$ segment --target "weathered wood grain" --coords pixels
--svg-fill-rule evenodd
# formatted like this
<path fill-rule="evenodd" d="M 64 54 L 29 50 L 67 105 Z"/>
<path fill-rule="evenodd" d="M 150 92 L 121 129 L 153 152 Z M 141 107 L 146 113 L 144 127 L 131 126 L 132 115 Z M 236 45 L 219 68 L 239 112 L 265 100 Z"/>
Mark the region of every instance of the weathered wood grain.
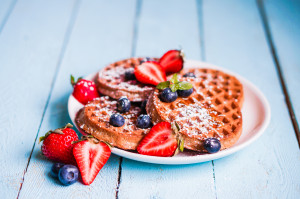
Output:
<path fill-rule="evenodd" d="M 215 198 L 214 182 L 213 177 L 213 171 L 211 162 L 182 166 L 157 165 L 137 162 L 123 158 L 120 186 L 118 195 L 120 199 L 125 198 Z M 166 50 L 177 48 L 181 45 L 186 54 L 187 58 L 194 59 L 201 59 L 200 39 L 198 26 L 197 13 L 197 7 L 195 1 L 162 1 L 157 0 L 153 1 L 143 1 L 141 6 L 140 17 L 138 20 L 137 37 L 136 56 L 150 56 L 160 57 Z"/>
<path fill-rule="evenodd" d="M 15 5 L 16 1 L 17 0 L 1 0 L 0 3 L 0 35 L 2 31 L 12 11 Z"/>
<path fill-rule="evenodd" d="M 300 59 L 299 55 L 300 49 L 300 42 L 299 38 L 300 32 L 300 1 L 293 1 L 289 0 L 285 1 L 280 0 L 270 1 L 268 0 L 261 4 L 262 9 L 265 13 L 266 19 L 269 24 L 266 24 L 269 29 L 270 33 L 269 38 L 272 43 L 274 47 L 274 56 L 276 56 L 278 60 L 278 64 L 281 69 L 283 76 L 284 81 L 285 81 L 289 97 L 292 104 L 291 111 L 295 113 L 296 118 L 294 118 L 294 128 L 298 136 L 299 147 L 300 145 L 300 134 L 299 130 L 300 114 L 300 95 L 298 91 L 300 84 Z"/>
<path fill-rule="evenodd" d="M 63 125 L 70 121 L 67 111 L 67 101 L 72 89 L 69 83 L 69 78 L 71 73 L 77 77 L 86 75 L 97 71 L 110 62 L 129 57 L 131 53 L 132 36 L 135 7 L 135 1 L 123 1 L 121 0 L 107 1 L 90 0 L 81 2 L 75 24 L 65 50 L 63 53 L 61 62 L 49 104 L 38 136 L 42 135 L 49 129 L 53 129 Z M 119 157 L 112 155 L 108 162 L 101 171 L 94 182 L 89 186 L 85 186 L 78 182 L 68 188 L 61 185 L 55 180 L 50 177 L 49 173 L 52 163 L 41 158 L 40 149 L 40 145 L 36 144 L 30 164 L 24 180 L 23 187 L 20 194 L 20 198 L 86 198 L 115 198 L 119 163 Z"/>
<path fill-rule="evenodd" d="M 240 152 L 225 158 L 215 161 L 215 169 L 217 196 L 219 198 L 295 198 L 299 197 L 299 187 L 300 169 L 299 151 L 298 146 L 283 95 L 272 56 L 267 42 L 256 2 L 251 0 L 245 1 L 204 1 L 203 9 L 205 52 L 207 61 L 220 65 L 237 72 L 256 84 L 263 92 L 269 100 L 272 111 L 272 119 L 269 127 L 263 136 L 249 147 Z"/>
<path fill-rule="evenodd" d="M 0 122 L 1 126 L 0 131 L 1 138 L 0 143 L 0 176 L 1 198 L 13 198 L 17 196 L 27 164 L 40 123 L 51 86 L 51 82 L 53 78 L 57 60 L 71 11 L 72 1 L 49 1 L 45 2 L 37 1 L 19 1 L 10 15 L 0 36 L 0 72 L 1 76 L 0 81 L 1 92 L 0 99 L 0 111 L 1 109 Z"/>

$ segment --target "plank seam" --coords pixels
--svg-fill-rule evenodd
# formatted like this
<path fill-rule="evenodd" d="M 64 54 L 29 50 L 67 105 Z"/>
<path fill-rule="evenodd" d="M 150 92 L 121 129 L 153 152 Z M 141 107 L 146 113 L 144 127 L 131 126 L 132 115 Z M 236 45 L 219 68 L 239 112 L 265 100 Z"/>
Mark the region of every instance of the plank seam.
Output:
<path fill-rule="evenodd" d="M 134 20 L 133 25 L 132 43 L 131 50 L 131 57 L 134 57 L 136 53 L 136 45 L 138 32 L 138 28 L 140 16 L 142 3 L 142 0 L 136 0 L 136 4 Z M 119 189 L 121 184 L 122 166 L 123 159 L 124 158 L 120 157 L 118 173 L 118 179 L 117 183 L 116 190 L 115 198 L 118 199 L 119 197 Z"/>
<path fill-rule="evenodd" d="M 199 38 L 201 50 L 201 55 L 200 55 L 202 60 L 205 61 L 206 59 L 205 49 L 204 32 L 203 13 L 203 1 L 201 0 L 196 0 L 197 10 L 198 18 L 198 22 L 199 34 L 200 34 Z M 214 190 L 216 199 L 217 199 L 217 195 L 216 180 L 215 171 L 214 162 L 213 160 L 211 161 L 212 165 L 213 174 Z"/>
<path fill-rule="evenodd" d="M 278 76 L 280 81 L 281 87 L 285 97 L 285 101 L 288 109 L 291 121 L 295 132 L 299 147 L 300 149 L 300 131 L 293 107 L 289 94 L 285 81 L 283 74 L 282 69 L 274 43 L 273 36 L 272 38 L 270 27 L 269 25 L 267 16 L 263 1 L 261 0 L 256 0 L 257 4 L 262 23 L 269 48 L 270 48 L 275 65 L 277 73 Z"/>
<path fill-rule="evenodd" d="M 69 42 L 70 37 L 75 23 L 79 9 L 81 0 L 76 0 L 73 6 L 70 18 L 65 35 L 64 36 L 63 42 L 59 57 L 56 66 L 53 78 L 51 83 L 50 90 L 47 100 L 45 105 L 40 123 L 38 129 L 34 142 L 32 149 L 29 156 L 25 170 L 24 170 L 20 185 L 19 191 L 18 192 L 17 199 L 19 198 L 22 188 L 23 184 L 25 180 L 25 176 L 27 172 L 36 143 L 44 118 L 46 112 L 49 104 L 54 87 L 59 70 L 63 59 L 65 54 L 66 48 Z"/>
<path fill-rule="evenodd" d="M 8 20 L 11 15 L 11 14 L 13 11 L 15 7 L 17 0 L 13 0 L 15 1 L 12 1 L 7 12 L 6 13 L 2 22 L 0 25 L 0 34 L 1 34 Z"/>

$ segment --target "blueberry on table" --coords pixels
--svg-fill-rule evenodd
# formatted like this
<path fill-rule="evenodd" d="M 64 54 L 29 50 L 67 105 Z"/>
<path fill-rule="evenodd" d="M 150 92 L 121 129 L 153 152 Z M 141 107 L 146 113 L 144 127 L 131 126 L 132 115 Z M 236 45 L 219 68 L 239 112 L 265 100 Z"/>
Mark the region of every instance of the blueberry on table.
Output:
<path fill-rule="evenodd" d="M 114 114 L 112 115 L 111 116 L 109 122 L 110 124 L 116 127 L 120 127 L 124 125 L 125 121 L 124 117 L 122 115 L 118 114 Z"/>
<path fill-rule="evenodd" d="M 131 104 L 130 100 L 126 97 L 121 97 L 117 102 L 117 109 L 120 113 L 124 113 L 129 111 L 131 106 Z"/>
<path fill-rule="evenodd" d="M 191 72 L 189 72 L 185 74 L 184 73 L 183 77 L 189 77 L 196 78 L 195 74 Z"/>
<path fill-rule="evenodd" d="M 170 88 L 166 88 L 161 92 L 160 97 L 160 99 L 164 102 L 171 102 L 175 101 L 178 97 L 178 96 L 177 92 L 172 92 Z"/>
<path fill-rule="evenodd" d="M 143 115 L 140 115 L 137 119 L 136 126 L 143 129 L 149 128 L 151 124 L 151 120 L 149 116 L 150 115 L 141 114 Z"/>
<path fill-rule="evenodd" d="M 178 96 L 183 97 L 187 97 L 191 95 L 193 91 L 193 88 L 186 90 L 177 90 Z"/>
<path fill-rule="evenodd" d="M 126 70 L 125 73 L 125 80 L 129 81 L 130 80 L 135 80 L 136 78 L 134 73 L 134 69 L 128 69 L 130 70 Z"/>
<path fill-rule="evenodd" d="M 58 175 L 60 168 L 61 168 L 66 164 L 60 163 L 54 163 L 51 168 L 50 174 L 55 178 L 59 177 L 58 176 Z"/>
<path fill-rule="evenodd" d="M 210 153 L 215 153 L 219 151 L 221 147 L 221 144 L 219 140 L 215 138 L 207 138 L 204 142 L 204 148 Z"/>
<path fill-rule="evenodd" d="M 65 165 L 59 170 L 58 177 L 59 181 L 64 185 L 68 186 L 74 183 L 78 180 L 79 172 L 77 167 L 73 165 Z"/>

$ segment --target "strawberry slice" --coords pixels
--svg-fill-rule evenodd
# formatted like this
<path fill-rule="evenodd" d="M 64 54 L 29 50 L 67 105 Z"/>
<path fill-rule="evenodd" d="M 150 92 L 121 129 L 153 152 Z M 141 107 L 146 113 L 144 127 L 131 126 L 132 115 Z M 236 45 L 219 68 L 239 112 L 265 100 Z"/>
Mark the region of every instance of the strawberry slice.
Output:
<path fill-rule="evenodd" d="M 165 71 L 165 72 L 174 73 L 179 72 L 183 67 L 183 65 L 184 61 L 183 56 L 184 58 L 183 53 L 181 50 L 169 50 L 160 58 L 159 62 L 161 66 Z"/>
<path fill-rule="evenodd" d="M 134 72 L 137 80 L 142 83 L 147 84 L 155 85 L 155 86 L 161 82 L 166 81 L 166 75 L 164 71 L 161 66 L 157 62 L 153 61 L 147 61 L 145 62 L 144 62 L 140 65 L 136 67 Z"/>
<path fill-rule="evenodd" d="M 97 141 L 98 140 L 91 138 L 86 139 L 88 140 L 84 140 L 76 143 L 73 149 L 73 154 L 75 158 L 82 177 L 83 184 L 88 185 L 89 185 L 93 182 L 97 175 L 109 158 L 111 153 L 111 149 L 110 148 L 106 143 Z"/>
<path fill-rule="evenodd" d="M 152 128 L 146 136 L 142 139 L 137 148 L 138 153 L 146 155 L 155 156 L 159 156 L 168 157 L 174 155 L 175 152 L 177 148 L 177 142 L 176 137 L 171 128 L 171 124 L 168 122 L 161 122 L 152 127 Z"/>

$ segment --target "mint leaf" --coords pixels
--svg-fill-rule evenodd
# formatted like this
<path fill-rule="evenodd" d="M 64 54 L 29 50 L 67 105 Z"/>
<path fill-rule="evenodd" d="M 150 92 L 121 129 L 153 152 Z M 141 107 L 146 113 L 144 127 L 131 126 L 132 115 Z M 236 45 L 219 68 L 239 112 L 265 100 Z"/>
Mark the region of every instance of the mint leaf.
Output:
<path fill-rule="evenodd" d="M 172 92 L 176 92 L 177 89 L 178 91 L 177 84 L 171 84 L 170 87 Z"/>
<path fill-rule="evenodd" d="M 177 90 L 188 90 L 194 87 L 193 86 L 191 83 L 187 82 L 179 82 L 177 85 Z"/>
<path fill-rule="evenodd" d="M 169 87 L 170 85 L 170 81 L 167 81 L 159 83 L 156 87 L 157 89 L 162 90 Z"/>
<path fill-rule="evenodd" d="M 172 77 L 170 81 L 171 81 L 171 83 L 175 84 L 179 82 L 178 79 L 177 73 L 175 73 Z"/>

